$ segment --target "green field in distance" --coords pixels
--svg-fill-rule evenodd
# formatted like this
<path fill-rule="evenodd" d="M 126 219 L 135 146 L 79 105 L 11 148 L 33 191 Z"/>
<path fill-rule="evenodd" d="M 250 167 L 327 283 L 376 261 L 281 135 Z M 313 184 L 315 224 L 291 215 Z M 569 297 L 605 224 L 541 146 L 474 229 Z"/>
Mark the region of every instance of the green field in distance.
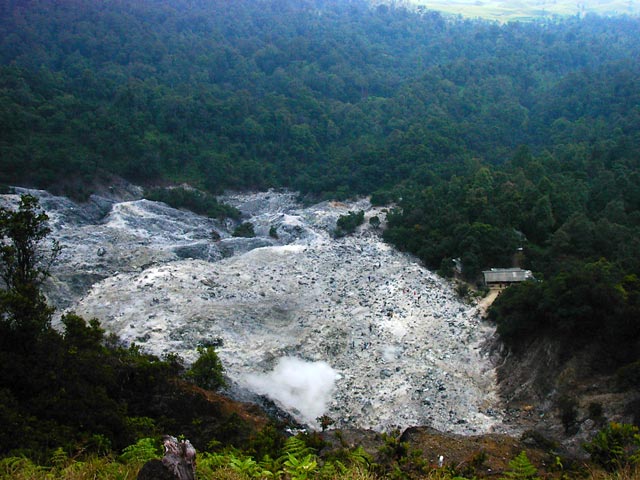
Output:
<path fill-rule="evenodd" d="M 411 0 L 407 3 L 413 3 L 431 10 L 436 10 L 451 14 L 497 20 L 503 22 L 518 20 L 531 20 L 542 17 L 585 15 L 591 13 L 610 16 L 627 14 L 635 16 L 640 15 L 640 2 L 632 0 L 595 0 L 587 1 L 565 0 L 531 0 L 527 1 L 517 0 Z"/>

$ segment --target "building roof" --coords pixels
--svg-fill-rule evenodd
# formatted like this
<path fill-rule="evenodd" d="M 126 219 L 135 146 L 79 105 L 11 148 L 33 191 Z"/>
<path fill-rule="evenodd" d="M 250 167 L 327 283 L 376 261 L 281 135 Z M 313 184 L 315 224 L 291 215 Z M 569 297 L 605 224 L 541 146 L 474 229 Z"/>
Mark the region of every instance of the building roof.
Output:
<path fill-rule="evenodd" d="M 492 268 L 491 270 L 483 271 L 485 283 L 500 283 L 521 282 L 530 279 L 534 279 L 531 271 L 518 268 Z"/>

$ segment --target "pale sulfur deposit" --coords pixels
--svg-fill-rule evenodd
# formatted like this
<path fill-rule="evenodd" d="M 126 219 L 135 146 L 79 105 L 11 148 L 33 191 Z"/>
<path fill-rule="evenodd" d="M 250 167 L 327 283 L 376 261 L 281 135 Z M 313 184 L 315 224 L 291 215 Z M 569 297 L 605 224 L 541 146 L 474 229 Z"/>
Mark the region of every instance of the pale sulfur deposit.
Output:
<path fill-rule="evenodd" d="M 52 298 L 73 298 L 73 303 L 66 306 L 87 318 L 97 317 L 105 328 L 157 355 L 176 351 L 192 362 L 199 344 L 221 344 L 218 350 L 229 378 L 236 386 L 267 395 L 302 422 L 313 424 L 317 415 L 328 414 L 340 426 L 355 426 L 380 430 L 426 424 L 445 431 L 468 433 L 502 430 L 495 373 L 481 346 L 493 333 L 492 328 L 481 321 L 476 307 L 459 301 L 449 284 L 421 266 L 419 262 L 385 244 L 367 221 L 353 236 L 337 239 L 331 235 L 338 216 L 352 210 L 366 210 L 366 217 L 385 214 L 364 201 L 350 204 L 323 203 L 306 208 L 296 203 L 294 194 L 272 192 L 230 196 L 225 199 L 240 208 L 254 225 L 258 236 L 252 239 L 231 238 L 232 224 L 209 220 L 150 201 L 108 202 L 91 215 L 68 212 L 68 208 L 85 209 L 39 192 L 53 219 L 54 235 L 65 245 L 64 264 L 60 266 L 50 287 Z M 278 239 L 269 236 L 270 227 L 276 227 Z M 216 242 L 210 231 L 215 230 L 222 238 Z"/>

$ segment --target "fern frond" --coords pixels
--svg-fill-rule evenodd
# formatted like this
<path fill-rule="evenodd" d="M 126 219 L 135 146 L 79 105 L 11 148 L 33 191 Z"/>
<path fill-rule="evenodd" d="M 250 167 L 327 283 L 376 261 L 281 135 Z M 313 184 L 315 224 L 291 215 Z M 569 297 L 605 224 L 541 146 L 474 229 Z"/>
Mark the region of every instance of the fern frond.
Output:
<path fill-rule="evenodd" d="M 315 454 L 315 450 L 308 446 L 301 438 L 297 437 L 289 437 L 285 442 L 283 449 L 283 453 L 282 457 L 286 457 L 289 455 L 300 458 L 310 454 Z"/>
<path fill-rule="evenodd" d="M 156 458 L 160 458 L 159 450 L 156 446 L 156 442 L 151 438 L 142 438 L 136 442 L 136 444 L 127 447 L 123 450 L 123 454 L 119 457 L 124 463 L 132 462 L 143 463 Z"/>
<path fill-rule="evenodd" d="M 366 452 L 362 446 L 358 446 L 358 447 L 354 449 L 349 452 L 347 458 L 352 465 L 367 467 L 371 465 L 372 459 L 370 455 Z"/>
<path fill-rule="evenodd" d="M 0 460 L 0 478 L 11 478 L 17 475 L 18 472 L 36 472 L 42 470 L 42 467 L 37 466 L 28 458 L 20 456 L 16 456 L 12 457 L 8 457 Z"/>
<path fill-rule="evenodd" d="M 532 465 L 527 456 L 525 451 L 522 451 L 519 455 L 509 462 L 509 470 L 505 472 L 506 479 L 523 480 L 538 480 L 537 473 L 537 469 Z"/>

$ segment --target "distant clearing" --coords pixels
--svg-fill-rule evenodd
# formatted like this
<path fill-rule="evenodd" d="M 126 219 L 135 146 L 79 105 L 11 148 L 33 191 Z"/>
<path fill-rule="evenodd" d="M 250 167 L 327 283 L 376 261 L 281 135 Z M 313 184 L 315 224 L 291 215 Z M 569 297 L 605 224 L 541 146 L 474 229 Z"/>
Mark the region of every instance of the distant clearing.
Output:
<path fill-rule="evenodd" d="M 528 1 L 511 0 L 507 1 L 499 0 L 410 0 L 410 2 L 430 9 L 467 17 L 491 19 L 503 22 L 520 20 L 525 21 L 546 17 L 580 15 L 585 15 L 591 13 L 608 16 L 621 15 L 640 15 L 640 2 L 627 0 L 599 0 L 588 2 L 582 2 L 574 0 Z"/>

